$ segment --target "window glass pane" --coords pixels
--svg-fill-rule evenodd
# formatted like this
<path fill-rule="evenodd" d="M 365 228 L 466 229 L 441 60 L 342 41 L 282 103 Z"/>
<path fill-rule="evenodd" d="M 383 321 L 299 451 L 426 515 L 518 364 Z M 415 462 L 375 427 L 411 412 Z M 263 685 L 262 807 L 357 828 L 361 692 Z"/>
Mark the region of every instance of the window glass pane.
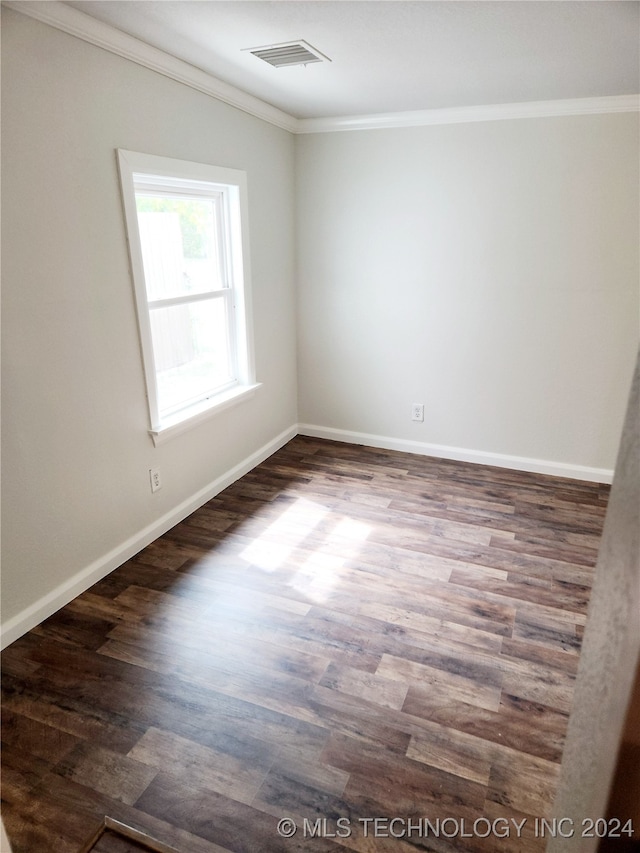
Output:
<path fill-rule="evenodd" d="M 227 300 L 223 296 L 188 304 L 154 309 L 150 312 L 152 336 L 156 370 L 160 416 L 166 415 L 190 403 L 203 399 L 233 381 L 233 372 L 229 354 L 228 325 L 226 316 Z"/>
<path fill-rule="evenodd" d="M 148 300 L 152 301 L 218 290 L 224 286 L 219 243 L 218 200 L 214 198 L 193 199 L 138 193 L 136 197 L 141 244 Z"/>

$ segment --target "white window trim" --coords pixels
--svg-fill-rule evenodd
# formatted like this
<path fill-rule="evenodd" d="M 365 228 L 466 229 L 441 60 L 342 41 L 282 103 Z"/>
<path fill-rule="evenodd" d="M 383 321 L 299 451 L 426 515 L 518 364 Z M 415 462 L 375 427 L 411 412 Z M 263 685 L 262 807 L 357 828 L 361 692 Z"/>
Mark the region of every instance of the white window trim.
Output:
<path fill-rule="evenodd" d="M 157 429 L 150 429 L 149 433 L 156 446 L 164 441 L 188 430 L 224 410 L 252 397 L 261 384 L 259 383 L 244 385 L 237 385 L 232 388 L 215 395 L 215 397 L 192 406 L 163 421 L 162 426 Z M 189 412 L 187 417 L 182 416 L 184 411 Z"/>
<path fill-rule="evenodd" d="M 149 433 L 155 445 L 196 425 L 216 414 L 251 397 L 260 386 L 255 376 L 251 303 L 251 284 L 248 230 L 248 207 L 246 175 L 243 171 L 118 149 L 118 162 L 140 336 L 141 353 L 145 377 L 150 423 Z M 232 333 L 235 337 L 237 382 L 208 398 L 161 419 L 159 414 L 149 310 L 137 214 L 135 183 L 143 175 L 147 186 L 165 188 L 173 182 L 177 187 L 192 182 L 188 190 L 196 192 L 203 182 L 224 186 L 224 203 L 233 207 L 231 222 L 239 222 L 241 227 L 232 227 L 226 254 L 231 265 L 230 276 L 233 282 L 234 303 L 234 319 Z"/>

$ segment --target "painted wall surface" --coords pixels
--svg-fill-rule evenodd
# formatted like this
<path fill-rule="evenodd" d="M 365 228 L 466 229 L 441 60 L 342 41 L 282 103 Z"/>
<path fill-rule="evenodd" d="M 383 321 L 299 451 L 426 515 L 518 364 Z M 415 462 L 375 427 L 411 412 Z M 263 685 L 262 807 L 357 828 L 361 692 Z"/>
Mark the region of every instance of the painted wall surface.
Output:
<path fill-rule="evenodd" d="M 293 139 L 290 134 L 131 62 L 6 9 L 2 13 L 2 91 L 3 473 L 3 620 L 9 619 L 203 488 L 296 422 L 293 178 Z M 148 434 L 148 415 L 115 153 L 118 147 L 247 171 L 257 380 L 264 384 L 252 399 L 155 448 Z M 151 495 L 148 468 L 160 468 L 164 487 Z"/>
<path fill-rule="evenodd" d="M 640 451 L 640 357 L 631 392 L 598 558 L 577 674 L 572 710 L 563 753 L 561 773 L 553 809 L 553 818 L 571 820 L 576 831 L 549 840 L 546 853 L 584 853 L 598 849 L 598 838 L 588 837 L 581 831 L 584 818 L 607 817 L 607 803 L 621 738 L 625 736 L 625 719 L 633 697 L 635 675 L 640 662 Z M 637 800 L 631 813 L 625 811 L 613 814 L 625 823 L 637 809 Z M 631 794 L 634 777 L 621 780 L 627 796 Z M 613 849 L 633 849 L 624 845 L 627 836 L 623 835 L 619 845 L 613 842 Z"/>
<path fill-rule="evenodd" d="M 614 466 L 638 343 L 638 114 L 616 114 L 320 134 L 299 137 L 297 146 L 299 355 L 299 417 L 300 423 L 419 442 L 609 470 Z M 411 422 L 411 403 L 425 403 L 425 423 Z"/>

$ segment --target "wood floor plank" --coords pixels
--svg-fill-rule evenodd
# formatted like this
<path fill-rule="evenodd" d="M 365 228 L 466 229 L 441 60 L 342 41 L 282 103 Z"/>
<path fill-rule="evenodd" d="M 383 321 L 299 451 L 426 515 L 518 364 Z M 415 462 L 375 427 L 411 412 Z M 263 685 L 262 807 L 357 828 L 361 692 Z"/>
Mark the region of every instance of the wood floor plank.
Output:
<path fill-rule="evenodd" d="M 319 683 L 325 687 L 370 701 L 389 708 L 400 709 L 406 697 L 408 686 L 395 679 L 387 679 L 377 674 L 372 674 L 352 668 L 341 666 L 331 663 Z"/>
<path fill-rule="evenodd" d="M 55 773 L 124 803 L 132 805 L 156 775 L 157 769 L 139 761 L 130 754 L 125 756 L 102 747 L 97 747 L 85 742 L 77 746 L 56 765 Z"/>
<path fill-rule="evenodd" d="M 6 708 L 2 714 L 2 743 L 18 747 L 32 756 L 44 758 L 55 763 L 65 756 L 78 742 L 77 738 L 70 734 Z"/>
<path fill-rule="evenodd" d="M 512 749 L 501 747 L 492 756 L 492 763 L 489 784 L 488 799 L 502 805 L 507 805 L 531 816 L 549 817 L 560 770 L 559 765 Z"/>
<path fill-rule="evenodd" d="M 558 776 L 608 491 L 607 486 L 299 436 L 3 652 L 3 817 L 16 853 L 76 853 L 106 813 L 186 853 L 301 851 L 377 853 L 542 853 L 544 842 L 533 833 L 533 820 L 548 814 Z M 524 821 L 522 836 L 469 833 L 393 837 L 387 830 L 391 819 L 442 821 Z M 278 821 L 290 816 L 298 825 L 291 839 L 278 834 Z M 338 836 L 338 819 L 351 831 Z"/>
<path fill-rule="evenodd" d="M 441 726 L 436 729 L 433 727 L 421 734 L 412 736 L 407 753 L 407 757 L 486 786 L 489 781 L 491 766 L 490 753 L 485 742 L 480 738 L 457 731 L 447 726 Z"/>
<path fill-rule="evenodd" d="M 489 684 L 437 667 L 385 654 L 376 673 L 389 678 L 396 678 L 408 686 L 408 695 L 437 695 L 454 697 L 459 701 L 490 710 L 498 710 L 501 692 L 501 677 L 497 672 L 497 683 Z"/>
<path fill-rule="evenodd" d="M 550 707 L 524 700 L 519 697 L 510 695 L 502 691 L 498 711 L 492 711 L 459 701 L 448 696 L 427 695 L 423 692 L 417 695 L 409 694 L 403 708 L 405 715 L 444 725 L 454 732 L 458 731 L 476 735 L 489 743 L 503 744 L 532 755 L 556 762 L 560 762 L 568 720 L 568 715 Z"/>
<path fill-rule="evenodd" d="M 173 773 L 192 777 L 198 780 L 198 785 L 209 790 L 225 794 L 240 802 L 250 804 L 272 763 L 272 757 L 267 753 L 260 754 L 241 759 L 227 753 L 204 746 L 169 732 L 150 727 L 129 753 L 128 757 L 144 764 L 153 769 L 151 780 L 159 770 L 170 766 Z"/>
<path fill-rule="evenodd" d="M 380 806 L 365 796 L 353 795 L 347 797 L 327 794 L 311 785 L 302 785 L 287 775 L 274 772 L 268 775 L 253 805 L 266 814 L 272 815 L 275 822 L 284 814 L 294 819 L 298 828 L 293 849 L 302 851 L 315 850 L 317 845 L 329 842 L 336 846 L 327 849 L 337 852 L 345 849 L 365 853 L 414 853 L 415 847 L 399 839 L 363 831 L 365 826 L 372 826 L 367 822 L 375 818 Z M 270 849 L 269 845 L 260 849 Z"/>
<path fill-rule="evenodd" d="M 503 642 L 502 635 L 459 624 L 451 619 L 444 619 L 433 616 L 427 616 L 415 601 L 410 601 L 410 608 L 406 609 L 378 603 L 366 604 L 360 607 L 360 612 L 364 615 L 388 624 L 395 625 L 410 629 L 415 634 L 426 634 L 430 637 L 441 640 L 444 647 L 449 648 L 455 648 L 457 643 L 463 644 L 475 649 L 481 649 L 495 653 L 499 652 Z"/>
<path fill-rule="evenodd" d="M 157 777 L 137 803 L 139 811 L 167 820 L 172 824 L 233 853 L 249 853 L 260 850 L 269 853 L 280 853 L 286 851 L 304 851 L 305 839 L 295 836 L 291 839 L 282 838 L 277 831 L 277 819 L 264 811 L 200 787 L 190 776 L 183 776 L 166 770 Z M 313 844 L 322 853 L 337 853 L 339 849 L 332 840 L 319 838 Z M 188 787 L 189 795 L 176 797 L 176 790 L 183 790 Z M 299 792 L 304 787 L 295 782 L 295 786 Z"/>

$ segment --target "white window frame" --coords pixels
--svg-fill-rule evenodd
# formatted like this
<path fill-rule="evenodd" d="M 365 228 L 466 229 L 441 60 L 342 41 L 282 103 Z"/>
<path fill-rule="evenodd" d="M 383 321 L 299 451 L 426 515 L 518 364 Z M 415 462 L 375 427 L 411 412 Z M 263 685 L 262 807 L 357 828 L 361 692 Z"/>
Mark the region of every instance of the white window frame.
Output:
<path fill-rule="evenodd" d="M 243 171 L 118 149 L 118 162 L 136 304 L 150 421 L 149 432 L 155 444 L 253 395 L 259 386 L 255 377 L 251 304 L 248 233 L 247 175 Z M 207 294 L 148 301 L 136 202 L 136 191 L 146 191 L 169 195 L 173 189 L 178 194 L 216 199 L 221 206 L 224 224 L 222 236 L 225 288 Z M 159 409 L 155 358 L 151 330 L 150 311 L 155 308 L 196 301 L 203 298 L 226 299 L 229 310 L 229 335 L 234 378 L 230 383 L 206 398 L 197 400 L 161 418 Z"/>

